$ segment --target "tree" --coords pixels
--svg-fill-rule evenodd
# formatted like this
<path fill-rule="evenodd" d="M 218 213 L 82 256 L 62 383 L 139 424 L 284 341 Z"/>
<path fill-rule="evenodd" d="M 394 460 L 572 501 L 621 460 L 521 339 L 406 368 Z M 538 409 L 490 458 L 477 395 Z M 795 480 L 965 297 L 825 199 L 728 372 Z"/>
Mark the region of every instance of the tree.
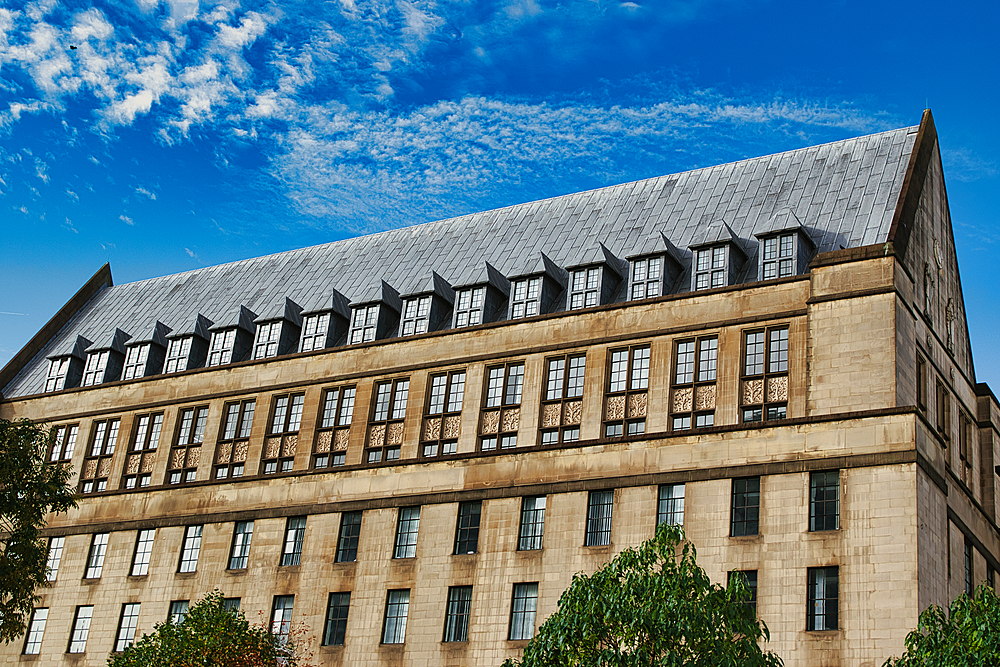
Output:
<path fill-rule="evenodd" d="M 694 545 L 684 541 L 682 529 L 661 524 L 654 537 L 635 548 L 626 549 L 593 575 L 577 574 L 558 602 L 558 610 L 546 620 L 524 651 L 522 661 L 506 660 L 504 667 L 668 666 L 673 667 L 780 667 L 783 663 L 775 654 L 761 650 L 758 641 L 769 639 L 769 631 L 746 602 L 749 594 L 742 577 L 733 577 L 727 589 L 711 583 L 704 570 L 697 565 Z"/>
<path fill-rule="evenodd" d="M 305 667 L 296 642 L 298 631 L 292 630 L 285 634 L 271 634 L 265 626 L 250 624 L 240 610 L 226 609 L 222 592 L 215 590 L 190 607 L 183 621 L 176 623 L 168 621 L 157 624 L 151 633 L 147 634 L 120 653 L 112 654 L 108 661 L 108 667 L 250 667 Z"/>
<path fill-rule="evenodd" d="M 982 583 L 972 597 L 963 594 L 952 602 L 947 612 L 937 605 L 932 605 L 920 614 L 917 629 L 909 633 L 905 640 L 906 650 L 901 657 L 888 659 L 882 667 L 980 667 L 986 665 L 1000 665 L 1000 600 L 990 586 Z"/>
<path fill-rule="evenodd" d="M 73 491 L 67 484 L 73 469 L 67 464 L 50 464 L 46 462 L 50 432 L 26 419 L 16 421 L 0 420 L 0 641 L 7 643 L 24 634 L 27 622 L 39 597 L 34 593 L 37 588 L 47 585 L 47 543 L 39 534 L 46 524 L 46 516 L 51 512 L 60 513 L 76 506 Z"/>

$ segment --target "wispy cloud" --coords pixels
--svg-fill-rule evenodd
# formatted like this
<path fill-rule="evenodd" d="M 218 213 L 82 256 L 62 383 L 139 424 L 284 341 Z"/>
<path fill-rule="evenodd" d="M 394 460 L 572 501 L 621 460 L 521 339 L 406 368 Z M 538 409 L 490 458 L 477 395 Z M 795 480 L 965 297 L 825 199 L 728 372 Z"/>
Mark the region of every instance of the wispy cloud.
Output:
<path fill-rule="evenodd" d="M 131 217 L 124 214 L 119 215 L 119 219 L 127 225 L 132 226 L 134 226 L 134 221 Z"/>
<path fill-rule="evenodd" d="M 142 187 L 134 188 L 135 193 L 142 196 L 154 201 L 158 198 L 155 193 Z"/>
<path fill-rule="evenodd" d="M 28 316 L 28 314 L 15 312 L 0 311 L 0 315 L 13 316 Z"/>
<path fill-rule="evenodd" d="M 197 254 L 192 250 L 186 247 L 185 246 L 184 250 L 187 255 L 198 262 L 199 258 Z"/>
<path fill-rule="evenodd" d="M 992 178 L 1000 174 L 997 163 L 983 158 L 974 151 L 963 148 L 944 148 L 942 152 L 942 161 L 948 178 L 957 180 L 961 182 L 971 182 L 986 178 Z"/>

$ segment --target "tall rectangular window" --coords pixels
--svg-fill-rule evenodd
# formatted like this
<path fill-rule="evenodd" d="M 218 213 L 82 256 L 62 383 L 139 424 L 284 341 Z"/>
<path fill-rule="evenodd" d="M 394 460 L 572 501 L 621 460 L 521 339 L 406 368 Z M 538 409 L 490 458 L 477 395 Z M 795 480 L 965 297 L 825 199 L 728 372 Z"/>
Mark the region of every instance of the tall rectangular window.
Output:
<path fill-rule="evenodd" d="M 326 347 L 330 321 L 331 313 L 318 313 L 303 316 L 303 322 L 300 341 L 299 352 L 305 352 L 322 349 Z"/>
<path fill-rule="evenodd" d="M 379 314 L 379 304 L 373 304 L 366 306 L 358 306 L 353 309 L 352 317 L 349 335 L 349 340 L 350 344 L 355 344 L 374 341 L 376 336 Z"/>
<path fill-rule="evenodd" d="M 456 296 L 455 315 L 456 328 L 479 325 L 483 322 L 483 314 L 486 292 L 486 287 L 481 286 L 458 291 Z"/>
<path fill-rule="evenodd" d="M 942 438 L 946 440 L 950 439 L 950 428 L 951 400 L 950 393 L 939 379 L 936 384 L 937 414 L 937 429 Z"/>
<path fill-rule="evenodd" d="M 826 471 L 810 473 L 810 531 L 839 530 L 839 471 Z"/>
<path fill-rule="evenodd" d="M 973 479 L 972 473 L 973 469 L 973 461 L 972 456 L 974 452 L 976 439 L 975 432 L 975 425 L 971 416 L 963 410 L 959 410 L 959 457 L 960 463 L 959 468 L 959 477 L 966 486 L 972 487 Z"/>
<path fill-rule="evenodd" d="M 665 484 L 659 486 L 658 495 L 657 518 L 657 525 L 665 523 L 669 525 L 683 526 L 684 520 L 685 484 Z"/>
<path fill-rule="evenodd" d="M 289 517 L 286 524 L 285 540 L 280 562 L 280 566 L 298 565 L 300 563 L 303 546 L 306 523 L 306 517 Z"/>
<path fill-rule="evenodd" d="M 233 539 L 229 558 L 228 569 L 233 570 L 243 569 L 247 568 L 252 539 L 254 525 L 254 521 L 241 521 L 235 523 Z"/>
<path fill-rule="evenodd" d="M 631 275 L 630 300 L 637 300 L 661 296 L 662 274 L 663 257 L 652 257 L 633 260 Z"/>
<path fill-rule="evenodd" d="M 139 603 L 129 603 L 123 604 L 115 645 L 115 652 L 121 652 L 133 644 L 137 627 L 140 605 Z"/>
<path fill-rule="evenodd" d="M 184 621 L 187 615 L 189 608 L 189 600 L 177 600 L 171 602 L 168 615 L 169 621 L 174 624 L 178 624 Z"/>
<path fill-rule="evenodd" d="M 403 644 L 405 637 L 405 632 L 408 613 L 410 593 L 409 589 L 388 591 L 382 636 L 382 644 Z"/>
<path fill-rule="evenodd" d="M 49 541 L 47 557 L 47 581 L 52 582 L 56 581 L 58 571 L 60 564 L 64 546 L 65 537 L 51 537 Z"/>
<path fill-rule="evenodd" d="M 492 451 L 498 449 L 510 449 L 517 446 L 517 434 L 520 424 L 520 404 L 522 399 L 524 375 L 524 362 L 517 362 L 488 368 L 483 405 L 480 418 L 480 451 Z"/>
<path fill-rule="evenodd" d="M 407 299 L 404 304 L 402 321 L 401 326 L 401 335 L 406 336 L 427 333 L 429 325 L 429 316 L 431 308 L 432 297 L 428 295 Z"/>
<path fill-rule="evenodd" d="M 335 557 L 335 562 L 356 562 L 360 537 L 362 518 L 362 511 L 342 513 Z"/>
<path fill-rule="evenodd" d="M 192 336 L 186 336 L 169 340 L 164 367 L 164 373 L 173 373 L 187 370 L 188 361 L 193 338 Z"/>
<path fill-rule="evenodd" d="M 465 386 L 466 374 L 464 370 L 431 375 L 429 380 L 428 399 L 421 431 L 421 456 L 428 457 L 457 453 L 458 437 L 460 428 Z"/>
<path fill-rule="evenodd" d="M 324 390 L 320 417 L 314 445 L 313 467 L 318 469 L 345 464 L 356 395 L 356 386 L 344 386 Z"/>
<path fill-rule="evenodd" d="M 753 331 L 744 332 L 744 359 L 740 397 L 742 421 L 746 423 L 785 419 L 787 417 L 789 330 L 787 326 L 782 326 Z"/>
<path fill-rule="evenodd" d="M 574 442 L 579 440 L 586 362 L 586 355 L 580 354 L 548 359 L 546 363 L 546 378 L 543 394 L 541 420 L 541 444 L 556 444 L 560 442 Z"/>
<path fill-rule="evenodd" d="M 207 365 L 210 367 L 231 363 L 237 330 L 232 328 L 227 330 L 212 332 Z"/>
<path fill-rule="evenodd" d="M 28 627 L 25 643 L 23 650 L 23 654 L 28 655 L 35 655 L 39 654 L 48 614 L 48 608 L 38 608 L 33 611 Z"/>
<path fill-rule="evenodd" d="M 184 537 L 178 571 L 182 573 L 192 572 L 196 571 L 198 559 L 200 551 L 203 529 L 202 525 L 186 526 Z"/>
<path fill-rule="evenodd" d="M 915 379 L 916 387 L 916 397 L 917 407 L 921 410 L 926 410 L 927 406 L 927 384 L 928 380 L 927 371 L 927 363 L 923 356 L 918 352 L 916 355 L 916 375 Z"/>
<path fill-rule="evenodd" d="M 85 606 L 77 606 L 74 618 L 68 650 L 72 654 L 86 652 L 86 645 L 93 613 L 93 605 L 87 605 Z"/>
<path fill-rule="evenodd" d="M 675 346 L 675 357 L 670 409 L 672 429 L 674 431 L 713 426 L 717 394 L 716 378 L 717 370 L 718 336 L 710 336 L 678 341 Z"/>
<path fill-rule="evenodd" d="M 323 645 L 344 645 L 349 612 L 351 592 L 330 593 L 328 602 L 323 639 Z"/>
<path fill-rule="evenodd" d="M 92 536 L 92 540 L 88 556 L 84 579 L 96 579 L 101 577 L 110 533 L 97 533 Z"/>
<path fill-rule="evenodd" d="M 230 597 L 228 598 L 224 598 L 223 605 L 225 610 L 235 612 L 240 610 L 241 602 L 241 598 L 237 597 Z"/>
<path fill-rule="evenodd" d="M 613 490 L 591 491 L 588 497 L 588 507 L 585 540 L 585 546 L 595 546 L 610 545 L 611 537 L 613 502 Z"/>
<path fill-rule="evenodd" d="M 261 473 L 266 474 L 273 474 L 277 472 L 290 472 L 294 466 L 294 455 L 296 449 L 304 402 L 304 394 L 274 396 L 272 412 L 268 434 L 264 442 L 264 449 L 261 461 Z"/>
<path fill-rule="evenodd" d="M 249 399 L 225 404 L 219 442 L 216 448 L 215 479 L 223 479 L 231 477 L 242 477 L 244 473 L 255 409 L 255 399 Z"/>
<path fill-rule="evenodd" d="M 278 348 L 281 334 L 282 320 L 275 320 L 275 321 L 258 324 L 256 328 L 256 335 L 253 352 L 253 359 L 262 359 L 276 357 L 278 353 Z"/>
<path fill-rule="evenodd" d="M 365 457 L 367 463 L 377 463 L 383 461 L 394 461 L 400 458 L 409 388 L 409 379 L 398 379 L 391 381 L 378 382 L 375 386 L 375 393 L 369 425 L 368 440 L 366 444 Z"/>
<path fill-rule="evenodd" d="M 129 380 L 144 377 L 150 348 L 150 343 L 146 343 L 127 348 L 122 377 L 123 380 Z"/>
<path fill-rule="evenodd" d="M 591 267 L 572 271 L 570 278 L 571 282 L 570 309 L 574 310 L 599 305 L 601 289 L 601 269 L 597 267 Z"/>
<path fill-rule="evenodd" d="M 608 369 L 604 413 L 604 437 L 620 437 L 624 435 L 637 435 L 645 433 L 648 397 L 650 358 L 650 345 L 643 345 L 609 351 Z"/>
<path fill-rule="evenodd" d="M 294 596 L 289 595 L 285 596 L 275 596 L 273 601 L 270 630 L 271 634 L 282 640 L 287 640 L 290 633 L 294 601 Z"/>
<path fill-rule="evenodd" d="M 420 506 L 414 507 L 404 507 L 399 509 L 398 519 L 395 540 L 393 558 L 411 558 L 415 556 L 420 514 Z"/>
<path fill-rule="evenodd" d="M 60 391 L 65 388 L 65 383 L 71 362 L 71 358 L 68 356 L 50 360 L 48 372 L 44 392 Z"/>
<path fill-rule="evenodd" d="M 542 549 L 543 540 L 546 496 L 523 497 L 521 509 L 518 544 L 518 551 Z"/>
<path fill-rule="evenodd" d="M 472 586 L 451 586 L 448 591 L 448 597 L 446 611 L 443 642 L 467 642 L 471 609 Z"/>
<path fill-rule="evenodd" d="M 729 572 L 729 580 L 731 581 L 736 577 L 741 577 L 748 590 L 748 596 L 744 603 L 748 607 L 756 614 L 757 602 L 757 593 L 758 571 L 743 570 L 741 571 L 733 571 Z"/>
<path fill-rule="evenodd" d="M 93 386 L 103 382 L 107 365 L 109 358 L 110 350 L 91 351 L 88 355 L 82 382 L 83 387 Z"/>
<path fill-rule="evenodd" d="M 534 632 L 538 593 L 538 582 L 514 584 L 513 590 L 508 639 L 515 641 L 532 639 Z"/>
<path fill-rule="evenodd" d="M 459 503 L 454 554 L 471 554 L 477 552 L 481 513 L 481 501 L 472 501 Z"/>
<path fill-rule="evenodd" d="M 176 437 L 168 460 L 167 481 L 172 484 L 188 483 L 196 481 L 197 471 L 201 457 L 209 408 L 205 406 L 191 408 L 185 408 L 180 410 Z"/>
<path fill-rule="evenodd" d="M 155 529 L 138 530 L 136 543 L 130 571 L 131 576 L 147 576 L 153 547 L 155 535 Z"/>
<path fill-rule="evenodd" d="M 808 568 L 807 599 L 807 630 L 812 631 L 834 630 L 838 629 L 838 567 L 833 567 Z"/>
<path fill-rule="evenodd" d="M 964 581 L 965 595 L 972 596 L 974 591 L 973 570 L 973 545 L 966 539 L 964 543 Z"/>
<path fill-rule="evenodd" d="M 80 491 L 84 494 L 95 492 L 101 492 L 107 490 L 108 480 L 112 465 L 112 457 L 115 450 L 120 424 L 120 419 L 107 419 L 93 422 L 90 447 L 84 460 L 83 466 L 80 477 Z"/>
<path fill-rule="evenodd" d="M 755 535 L 759 533 L 760 487 L 760 477 L 750 477 L 748 478 L 737 478 L 732 480 L 731 531 L 730 536 L 740 536 Z"/>
<path fill-rule="evenodd" d="M 164 418 L 162 413 L 154 414 L 138 415 L 134 421 L 132 437 L 130 442 L 128 455 L 123 473 L 123 484 L 125 489 L 131 489 L 148 487 L 151 482 L 151 473 L 154 463 L 155 452 L 158 446 Z"/>
<path fill-rule="evenodd" d="M 52 431 L 52 440 L 49 455 L 49 461 L 53 463 L 62 462 L 71 462 L 78 436 L 79 424 L 55 426 Z"/>
<path fill-rule="evenodd" d="M 542 287 L 542 277 L 533 277 L 513 281 L 511 293 L 511 319 L 516 319 L 534 316 L 539 314 L 540 302 Z"/>

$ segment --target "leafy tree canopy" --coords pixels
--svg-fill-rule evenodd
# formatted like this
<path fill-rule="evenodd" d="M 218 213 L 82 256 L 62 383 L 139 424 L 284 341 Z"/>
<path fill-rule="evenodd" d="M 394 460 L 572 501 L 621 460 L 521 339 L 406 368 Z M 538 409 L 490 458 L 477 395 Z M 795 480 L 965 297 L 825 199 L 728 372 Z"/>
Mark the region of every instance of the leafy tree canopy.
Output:
<path fill-rule="evenodd" d="M 39 534 L 50 512 L 63 512 L 76 505 L 73 491 L 67 484 L 72 471 L 68 464 L 55 465 L 46 463 L 50 432 L 26 419 L 16 421 L 0 420 L 0 641 L 7 643 L 22 635 L 37 599 L 35 589 L 47 585 L 47 543 Z"/>
<path fill-rule="evenodd" d="M 991 587 L 983 583 L 971 597 L 963 595 L 955 599 L 947 612 L 937 605 L 933 605 L 920 614 L 917 629 L 909 633 L 905 641 L 906 650 L 901 657 L 888 659 L 882 667 L 981 667 L 987 665 L 1000 665 L 1000 600 Z"/>
<path fill-rule="evenodd" d="M 654 537 L 636 548 L 626 549 L 593 575 L 576 574 L 570 587 L 561 596 L 557 611 L 549 617 L 526 647 L 521 661 L 508 660 L 504 667 L 654 667 L 782 667 L 779 656 L 762 650 L 758 642 L 769 639 L 768 630 L 746 603 L 750 593 L 741 577 L 734 577 L 727 588 L 711 583 L 704 570 L 697 565 L 694 545 L 684 541 L 682 529 L 661 524 Z"/>
<path fill-rule="evenodd" d="M 108 667 L 248 667 L 296 667 L 301 665 L 294 646 L 285 635 L 272 635 L 265 627 L 249 623 L 241 611 L 225 608 L 223 594 L 216 589 L 190 607 L 184 620 L 178 623 L 167 621 L 157 624 L 151 633 L 144 635 L 134 644 L 121 653 L 112 654 L 108 661 Z"/>

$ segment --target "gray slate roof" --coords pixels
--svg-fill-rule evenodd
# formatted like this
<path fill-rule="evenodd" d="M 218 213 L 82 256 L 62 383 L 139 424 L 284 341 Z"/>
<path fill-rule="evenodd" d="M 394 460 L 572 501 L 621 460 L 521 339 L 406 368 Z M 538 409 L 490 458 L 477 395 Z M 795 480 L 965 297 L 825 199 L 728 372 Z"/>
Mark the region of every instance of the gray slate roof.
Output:
<path fill-rule="evenodd" d="M 519 274 L 528 258 L 537 259 L 541 252 L 558 267 L 579 265 L 601 242 L 617 258 L 634 256 L 663 242 L 661 232 L 690 264 L 689 246 L 703 238 L 711 223 L 725 222 L 750 256 L 740 282 L 756 279 L 756 234 L 770 224 L 776 213 L 789 209 L 821 252 L 885 242 L 918 128 L 910 127 L 777 154 L 597 189 L 246 260 L 111 287 L 97 294 L 2 391 L 9 398 L 42 392 L 47 371 L 47 358 L 57 350 L 72 349 L 79 335 L 90 341 L 108 341 L 119 328 L 134 338 L 144 338 L 157 320 L 176 332 L 191 330 L 199 314 L 210 319 L 216 329 L 223 323 L 252 320 L 241 306 L 253 313 L 268 312 L 288 298 L 307 311 L 334 301 L 338 292 L 355 304 L 380 297 L 383 279 L 393 291 L 405 290 L 434 271 L 452 285 L 469 284 L 465 277 L 484 273 L 485 261 L 507 278 Z"/>

